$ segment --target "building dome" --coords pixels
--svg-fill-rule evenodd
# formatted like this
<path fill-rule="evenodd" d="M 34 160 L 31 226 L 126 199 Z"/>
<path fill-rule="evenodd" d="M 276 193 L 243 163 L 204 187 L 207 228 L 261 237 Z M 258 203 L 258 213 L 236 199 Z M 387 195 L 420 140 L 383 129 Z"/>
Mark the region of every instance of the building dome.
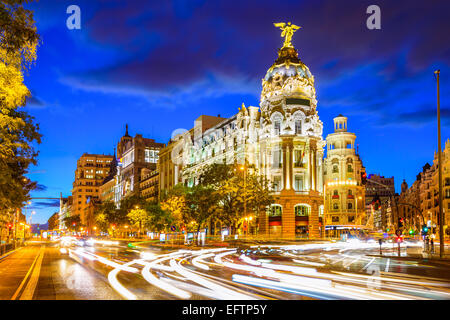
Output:
<path fill-rule="evenodd" d="M 298 102 L 297 104 L 315 107 L 317 103 L 315 97 L 314 78 L 309 69 L 298 57 L 298 53 L 296 49 L 292 47 L 285 47 L 278 50 L 278 57 L 272 66 L 268 70 L 262 81 L 263 89 L 261 95 L 261 101 L 263 105 L 265 101 L 272 103 L 282 100 L 288 99 L 292 103 Z"/>

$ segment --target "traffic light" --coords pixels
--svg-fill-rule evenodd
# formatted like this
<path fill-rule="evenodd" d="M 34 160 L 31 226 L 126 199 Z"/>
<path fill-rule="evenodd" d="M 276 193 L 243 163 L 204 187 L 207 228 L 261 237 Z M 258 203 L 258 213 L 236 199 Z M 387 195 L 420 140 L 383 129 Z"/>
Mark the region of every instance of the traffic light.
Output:
<path fill-rule="evenodd" d="M 403 226 L 404 219 L 403 218 L 399 218 L 398 223 L 399 228 L 402 228 Z"/>
<path fill-rule="evenodd" d="M 428 227 L 427 226 L 423 226 L 422 229 L 422 235 L 426 235 L 428 232 Z"/>
<path fill-rule="evenodd" d="M 361 172 L 361 181 L 362 185 L 365 185 L 367 182 L 367 176 L 366 172 Z"/>

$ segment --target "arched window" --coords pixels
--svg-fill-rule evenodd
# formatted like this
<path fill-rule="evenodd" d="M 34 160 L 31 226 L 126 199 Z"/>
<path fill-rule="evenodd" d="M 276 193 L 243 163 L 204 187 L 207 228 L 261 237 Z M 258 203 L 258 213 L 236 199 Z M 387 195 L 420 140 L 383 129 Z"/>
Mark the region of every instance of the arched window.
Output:
<path fill-rule="evenodd" d="M 278 204 L 272 204 L 269 211 L 269 216 L 281 216 L 282 214 L 282 206 Z"/>
<path fill-rule="evenodd" d="M 310 214 L 311 209 L 309 205 L 303 204 L 299 204 L 294 207 L 296 217 L 297 216 L 309 216 Z"/>
<path fill-rule="evenodd" d="M 333 165 L 332 173 L 338 173 L 339 172 L 338 167 L 338 165 L 334 164 L 336 165 Z"/>
<path fill-rule="evenodd" d="M 352 190 L 350 188 L 348 191 L 348 195 L 352 195 Z"/>
<path fill-rule="evenodd" d="M 334 190 L 333 193 L 334 196 L 338 196 L 338 190 Z"/>
<path fill-rule="evenodd" d="M 319 217 L 322 217 L 324 213 L 324 207 L 325 206 L 321 205 L 319 207 Z"/>

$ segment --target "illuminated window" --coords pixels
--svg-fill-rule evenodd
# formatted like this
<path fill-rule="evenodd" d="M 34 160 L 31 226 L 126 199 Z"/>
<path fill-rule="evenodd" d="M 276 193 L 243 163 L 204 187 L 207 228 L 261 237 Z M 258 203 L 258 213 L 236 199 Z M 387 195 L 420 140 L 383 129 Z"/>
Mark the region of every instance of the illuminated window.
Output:
<path fill-rule="evenodd" d="M 310 214 L 310 207 L 306 205 L 296 205 L 294 209 L 295 209 L 295 215 L 298 216 L 309 216 Z"/>
<path fill-rule="evenodd" d="M 297 175 L 295 176 L 294 185 L 294 189 L 297 191 L 302 191 L 303 189 L 303 176 L 299 176 Z"/>
<path fill-rule="evenodd" d="M 282 214 L 282 206 L 280 205 L 272 205 L 270 208 L 269 212 L 269 216 L 281 216 Z"/>

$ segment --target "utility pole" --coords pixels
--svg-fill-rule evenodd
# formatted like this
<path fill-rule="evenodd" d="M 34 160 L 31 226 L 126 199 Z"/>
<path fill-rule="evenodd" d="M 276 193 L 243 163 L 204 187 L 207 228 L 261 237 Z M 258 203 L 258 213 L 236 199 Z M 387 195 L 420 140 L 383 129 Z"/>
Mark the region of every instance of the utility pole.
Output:
<path fill-rule="evenodd" d="M 445 248 L 443 228 L 444 226 L 443 205 L 442 190 L 442 168 L 441 163 L 442 165 L 441 158 L 441 139 L 440 116 L 440 99 L 439 82 L 439 78 L 440 70 L 436 70 L 434 73 L 436 74 L 437 86 L 437 115 L 438 137 L 438 168 L 439 190 L 439 225 L 440 247 L 440 258 L 443 258 L 444 248 Z"/>

